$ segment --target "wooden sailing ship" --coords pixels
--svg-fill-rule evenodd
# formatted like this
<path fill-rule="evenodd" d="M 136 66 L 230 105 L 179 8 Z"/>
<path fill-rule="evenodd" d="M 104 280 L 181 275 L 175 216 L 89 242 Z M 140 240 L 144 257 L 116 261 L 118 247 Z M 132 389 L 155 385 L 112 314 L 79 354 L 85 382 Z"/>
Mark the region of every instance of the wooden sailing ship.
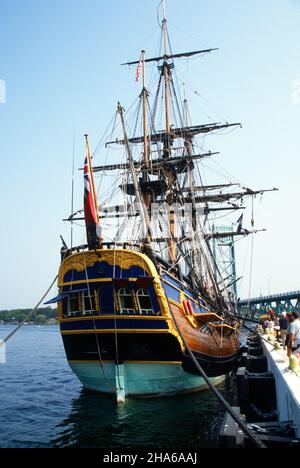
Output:
<path fill-rule="evenodd" d="M 219 384 L 234 366 L 239 346 L 237 323 L 235 319 L 236 298 L 231 295 L 227 279 L 222 277 L 212 251 L 210 242 L 213 237 L 228 235 L 208 230 L 210 215 L 219 211 L 240 210 L 244 199 L 262 192 L 233 188 L 233 184 L 206 185 L 202 182 L 200 162 L 213 154 L 200 152 L 195 141 L 200 136 L 239 125 L 226 123 L 189 125 L 187 101 L 181 107 L 176 91 L 174 76 L 176 59 L 208 53 L 215 49 L 175 54 L 170 51 L 166 17 L 164 13 L 162 24 L 162 54 L 153 58 L 146 58 L 144 50 L 139 60 L 127 64 L 137 66 L 137 79 L 142 75 L 142 91 L 139 97 L 137 117 L 141 116 L 141 125 L 136 124 L 129 135 L 124 108 L 118 104 L 116 118 L 122 131 L 121 136 L 107 143 L 106 147 L 119 147 L 124 155 L 123 161 L 93 167 L 88 137 L 86 135 L 86 157 L 84 171 L 85 192 L 84 217 L 72 213 L 68 221 L 85 221 L 88 244 L 69 248 L 64 244 L 59 275 L 59 295 L 50 302 L 57 302 L 61 332 L 68 361 L 85 388 L 96 391 L 115 394 L 121 399 L 127 396 L 162 395 L 196 391 L 207 387 L 195 366 L 187 349 L 190 349 L 212 382 Z M 97 197 L 96 174 L 115 174 L 119 174 L 110 191 L 110 200 L 116 202 L 108 206 L 102 204 L 110 189 Z M 147 64 L 158 66 L 158 84 L 152 106 L 146 84 L 146 68 Z M 104 225 L 117 219 L 113 238 L 108 237 Z M 163 130 L 157 126 L 158 107 L 163 100 Z M 232 236 L 241 236 L 251 233 L 242 228 L 241 222 Z"/>

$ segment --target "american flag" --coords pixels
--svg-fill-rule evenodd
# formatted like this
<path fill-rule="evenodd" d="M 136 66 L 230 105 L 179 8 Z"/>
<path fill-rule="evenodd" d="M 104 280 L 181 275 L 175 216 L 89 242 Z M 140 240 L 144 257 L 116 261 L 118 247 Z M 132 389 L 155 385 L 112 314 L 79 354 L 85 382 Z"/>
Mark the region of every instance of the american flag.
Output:
<path fill-rule="evenodd" d="M 140 61 L 137 68 L 136 77 L 136 81 L 139 82 L 141 72 L 142 66 L 142 60 L 140 60 Z"/>

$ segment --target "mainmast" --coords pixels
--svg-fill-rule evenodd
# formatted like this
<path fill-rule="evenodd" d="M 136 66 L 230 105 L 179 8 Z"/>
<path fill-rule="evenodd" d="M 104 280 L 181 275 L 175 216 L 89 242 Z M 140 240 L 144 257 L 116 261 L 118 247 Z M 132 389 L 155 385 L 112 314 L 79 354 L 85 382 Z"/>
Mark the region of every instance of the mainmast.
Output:
<path fill-rule="evenodd" d="M 163 7 L 164 17 L 162 23 L 164 43 L 164 61 L 163 70 L 165 89 L 165 105 L 166 127 L 166 133 L 170 133 L 170 124 L 169 101 L 169 68 L 167 50 L 167 29 L 166 8 L 166 4 L 165 0 L 163 0 Z"/>
<path fill-rule="evenodd" d="M 142 64 L 142 70 L 143 88 L 142 92 L 143 100 L 143 112 L 144 146 L 143 163 L 144 167 L 144 178 L 145 182 L 147 180 L 149 160 L 148 147 L 148 136 L 147 113 L 147 97 L 146 80 L 145 57 L 145 50 L 142 50 L 141 60 Z"/>
<path fill-rule="evenodd" d="M 170 69 L 169 62 L 168 64 L 167 45 L 168 38 L 167 31 L 166 6 L 165 0 L 163 0 L 163 19 L 162 23 L 164 46 L 164 57 L 163 70 L 165 94 L 165 106 L 166 128 L 166 138 L 164 142 L 164 158 L 170 158 L 171 154 L 170 122 L 169 101 L 169 91 Z M 169 256 L 172 263 L 176 263 L 176 252 L 174 240 L 175 230 L 174 199 L 173 192 L 175 177 L 171 168 L 167 166 L 165 171 L 167 179 L 168 189 L 168 193 L 166 199 L 169 206 L 169 226 L 171 239 L 168 240 Z"/>
<path fill-rule="evenodd" d="M 142 177 L 138 180 L 139 188 L 149 219 L 151 202 L 166 203 L 168 207 L 168 231 L 164 239 L 166 243 L 169 260 L 173 266 L 177 261 L 177 249 L 182 257 L 179 247 L 175 246 L 175 202 L 183 203 L 187 197 L 181 196 L 179 184 L 180 176 L 188 172 L 190 193 L 195 197 L 193 189 L 194 184 L 193 177 L 194 162 L 205 157 L 210 157 L 212 153 L 206 155 L 194 154 L 193 147 L 193 138 L 199 135 L 235 126 L 240 124 L 227 124 L 213 123 L 194 126 L 184 125 L 178 103 L 172 76 L 172 69 L 175 65 L 169 61 L 174 59 L 210 53 L 215 49 L 210 49 L 191 51 L 174 54 L 169 49 L 169 43 L 166 13 L 166 0 L 163 0 L 162 39 L 163 50 L 160 55 L 146 59 L 144 49 L 139 60 L 125 63 L 122 65 L 137 65 L 143 69 L 143 89 L 141 94 L 143 114 L 143 135 L 107 142 L 107 145 L 113 144 L 124 145 L 128 149 L 128 145 L 143 144 L 143 155 L 141 163 L 133 161 L 127 163 L 125 169 L 138 172 L 140 167 Z M 146 87 L 146 75 L 145 64 L 162 62 L 162 66 L 158 65 L 160 72 L 160 77 L 151 118 L 151 125 L 148 126 L 147 116 L 148 94 Z M 165 129 L 157 130 L 154 125 L 159 95 L 161 87 L 163 91 L 164 105 Z M 171 104 L 172 92 L 176 100 L 181 126 L 171 126 Z M 136 195 L 136 188 L 134 182 L 121 189 L 129 195 Z M 150 153 L 152 145 L 156 145 L 160 157 L 150 161 Z M 182 148 L 174 147 L 174 142 L 178 140 L 184 140 L 183 153 L 179 154 Z M 106 170 L 116 170 L 121 166 L 115 165 L 106 166 Z M 195 202 L 193 226 L 196 231 Z M 94 169 L 101 172 L 105 167 L 101 166 Z M 153 180 L 152 176 L 158 176 L 158 180 Z M 152 240 L 147 236 L 148 241 Z"/>

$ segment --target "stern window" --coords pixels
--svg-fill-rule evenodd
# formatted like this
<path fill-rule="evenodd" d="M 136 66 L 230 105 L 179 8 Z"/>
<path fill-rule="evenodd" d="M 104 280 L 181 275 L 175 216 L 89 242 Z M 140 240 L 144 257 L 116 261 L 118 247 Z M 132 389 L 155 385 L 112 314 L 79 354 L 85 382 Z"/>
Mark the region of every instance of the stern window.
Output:
<path fill-rule="evenodd" d="M 123 314 L 127 314 L 132 315 L 130 314 L 135 314 L 135 310 L 133 298 L 132 294 L 130 289 L 126 288 L 121 288 L 118 293 L 120 308 L 120 313 Z"/>
<path fill-rule="evenodd" d="M 153 307 L 150 294 L 148 290 L 146 289 L 141 289 L 137 291 L 137 296 L 141 315 L 153 315 L 154 313 Z"/>
<path fill-rule="evenodd" d="M 87 291 L 82 293 L 82 309 L 83 315 L 93 315 L 96 311 L 96 303 L 95 296 L 94 292 L 90 291 Z"/>
<path fill-rule="evenodd" d="M 79 315 L 80 313 L 79 295 L 76 293 L 74 294 L 70 294 L 68 297 L 68 316 L 70 317 Z"/>

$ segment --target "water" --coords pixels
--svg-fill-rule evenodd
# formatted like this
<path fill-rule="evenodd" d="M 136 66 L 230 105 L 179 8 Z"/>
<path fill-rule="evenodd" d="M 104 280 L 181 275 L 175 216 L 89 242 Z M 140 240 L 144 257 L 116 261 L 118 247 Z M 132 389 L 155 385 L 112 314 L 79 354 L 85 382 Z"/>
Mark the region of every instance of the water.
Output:
<path fill-rule="evenodd" d="M 114 398 L 84 391 L 76 377 L 68 367 L 58 327 L 45 327 L 26 326 L 10 340 L 7 346 L 7 364 L 0 366 L 1 389 L 0 394 L 0 447 L 76 447 L 99 448 L 132 448 L 137 447 L 154 448 L 198 448 L 218 446 L 218 431 L 224 415 L 224 409 L 210 392 L 159 399 L 128 400 L 123 408 L 117 406 Z M 221 389 L 226 398 L 234 402 L 233 380 L 229 380 Z M 0 326 L 0 339 L 4 337 L 13 329 L 9 326 Z"/>

